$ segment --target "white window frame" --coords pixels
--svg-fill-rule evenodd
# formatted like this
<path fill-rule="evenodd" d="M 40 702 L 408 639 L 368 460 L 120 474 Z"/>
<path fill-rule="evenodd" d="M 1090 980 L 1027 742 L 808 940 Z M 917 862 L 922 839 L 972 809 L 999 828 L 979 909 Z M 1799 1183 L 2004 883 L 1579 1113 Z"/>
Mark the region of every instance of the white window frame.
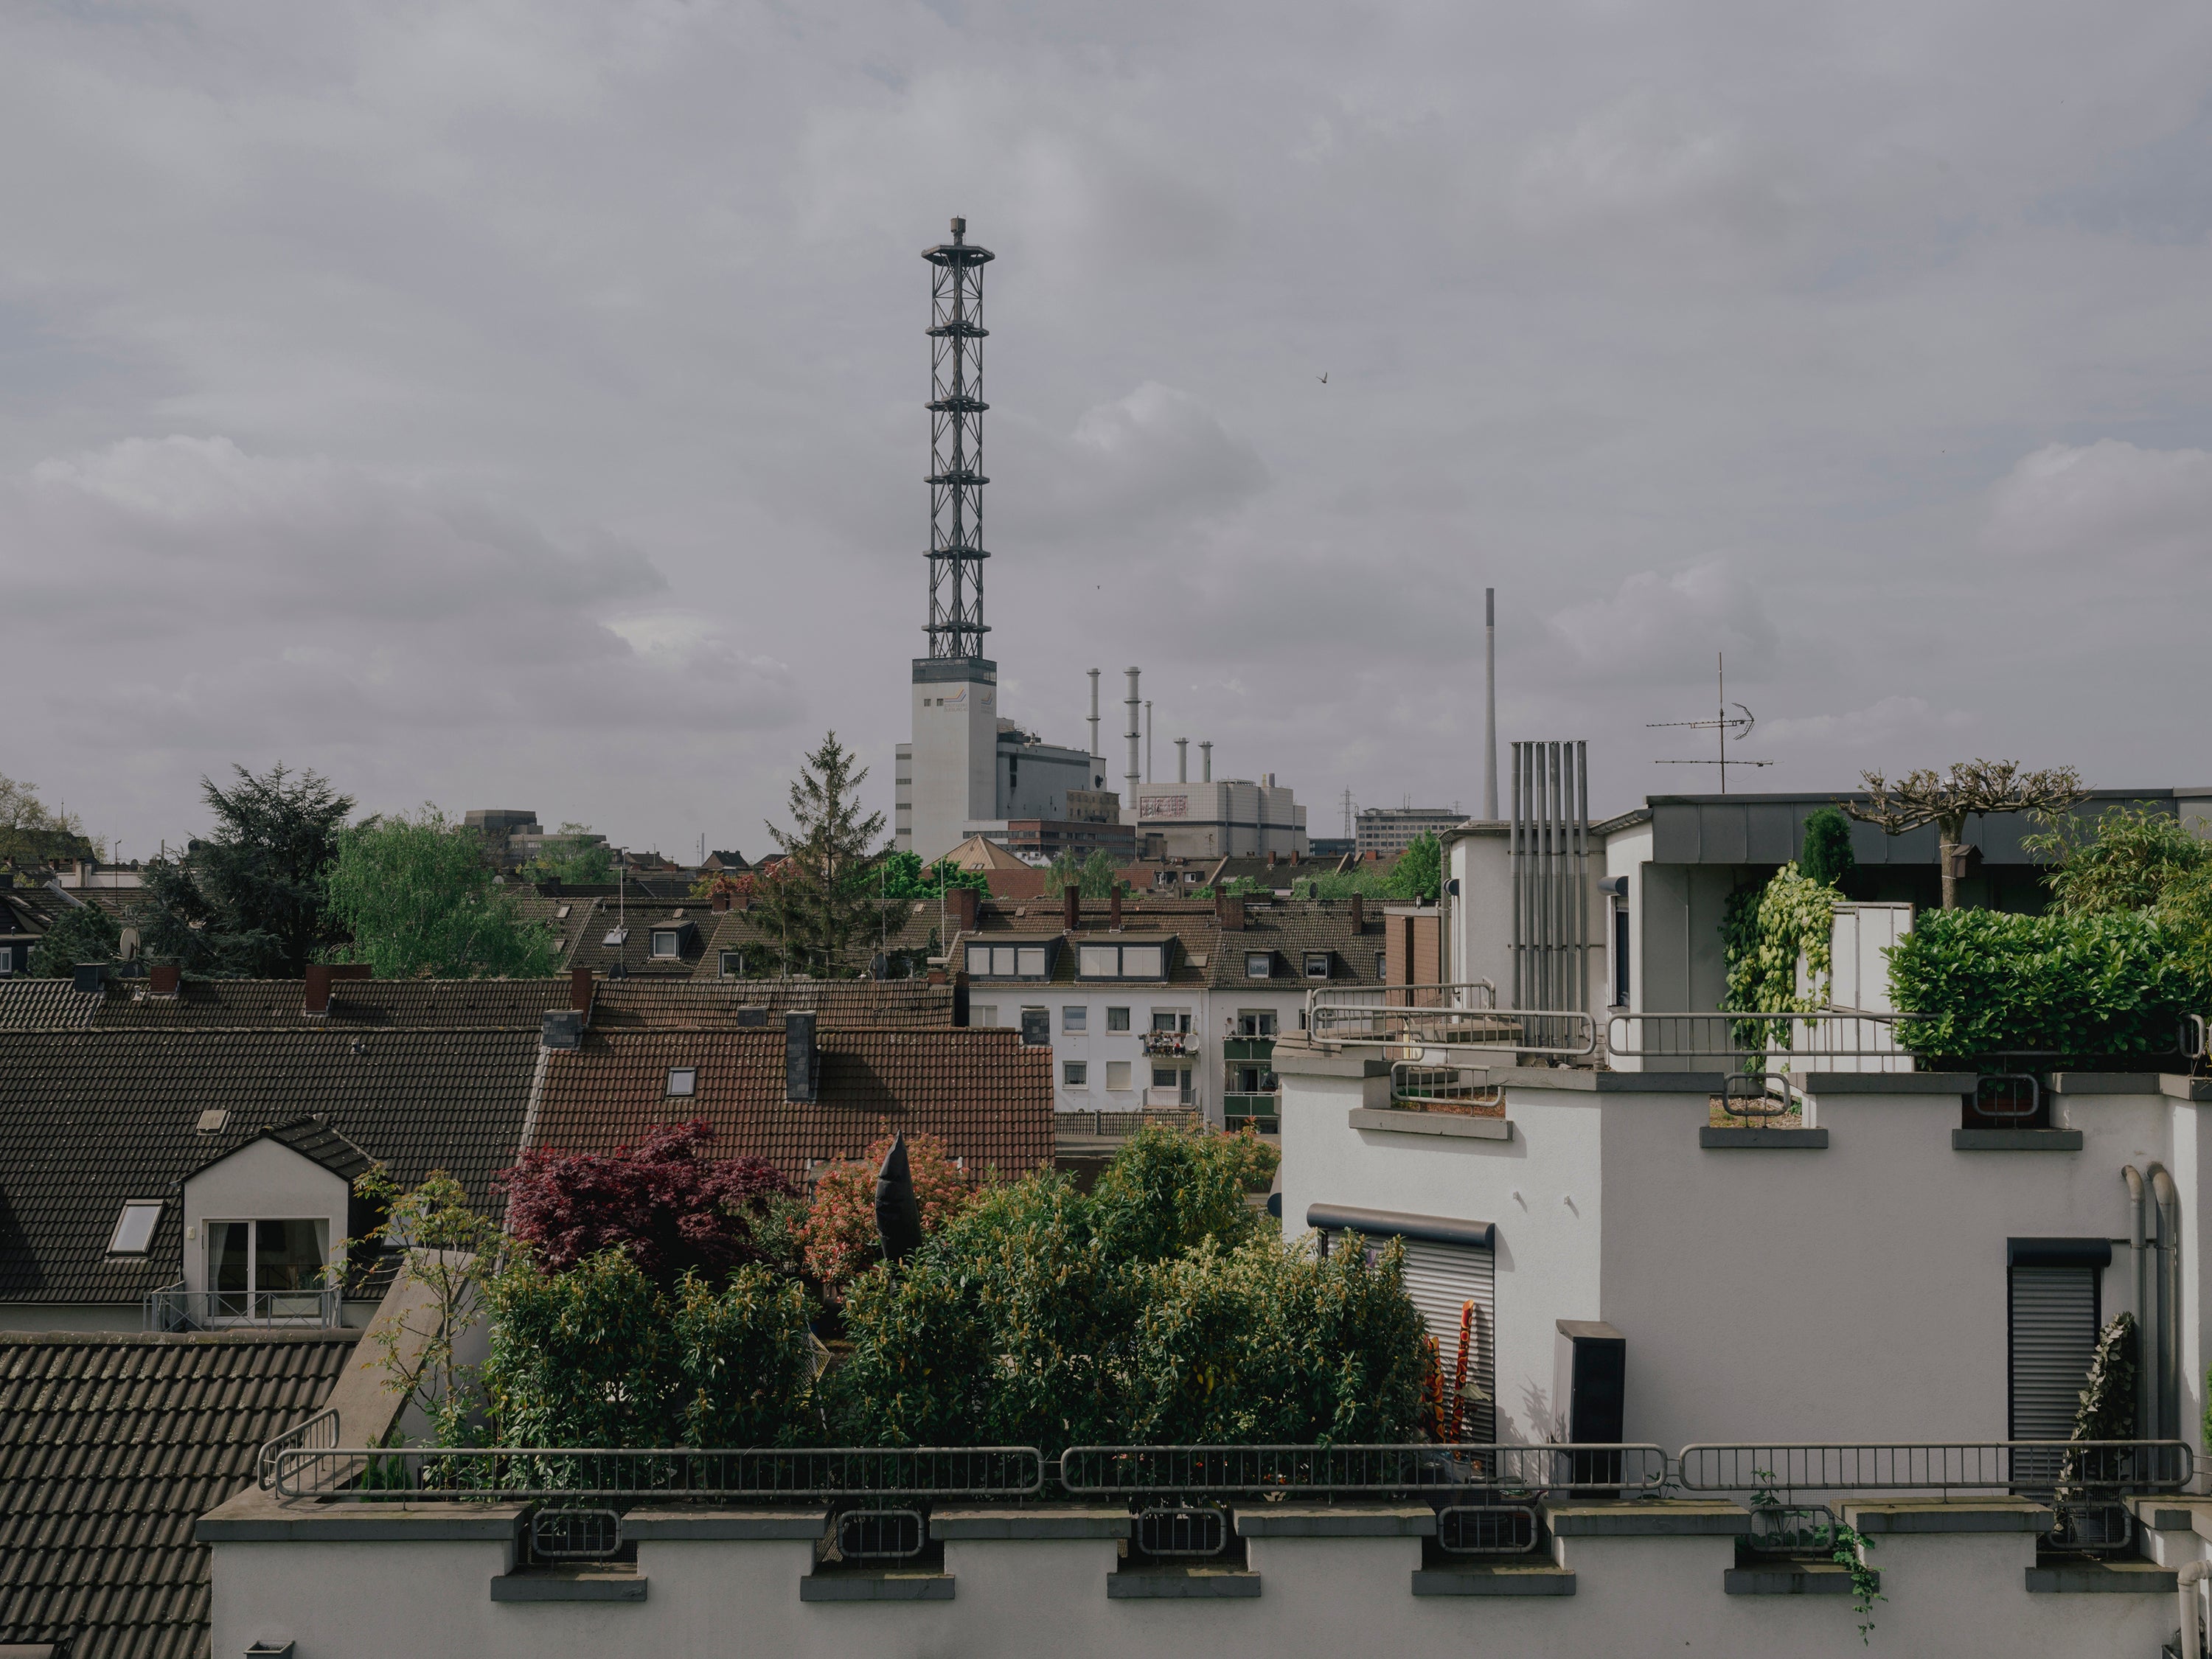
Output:
<path fill-rule="evenodd" d="M 1133 1089 L 1131 1060 L 1107 1060 L 1104 1087 L 1109 1091 L 1126 1092 Z"/>
<path fill-rule="evenodd" d="M 650 937 L 648 954 L 651 960 L 677 960 L 682 957 L 682 938 L 680 929 L 653 929 Z"/>
<path fill-rule="evenodd" d="M 1326 981 L 1330 978 L 1332 963 L 1331 953 L 1325 951 L 1309 951 L 1303 954 L 1304 977 L 1309 980 Z"/>
<path fill-rule="evenodd" d="M 1073 1091 L 1088 1089 L 1088 1060 L 1070 1060 L 1062 1061 L 1062 1084 L 1064 1088 Z"/>
<path fill-rule="evenodd" d="M 1132 1018 L 1133 1010 L 1127 1006 L 1109 1006 L 1106 1009 L 1108 1033 L 1127 1033 L 1133 1030 Z"/>
<path fill-rule="evenodd" d="M 744 953 L 742 950 L 725 949 L 719 951 L 718 973 L 722 978 L 743 977 L 744 973 Z"/>
<path fill-rule="evenodd" d="M 1064 1034 L 1087 1034 L 1087 1017 L 1089 1010 L 1086 1005 L 1065 1005 L 1062 1008 L 1061 1029 Z"/>
<path fill-rule="evenodd" d="M 1249 980 L 1267 980 L 1273 977 L 1273 952 L 1247 951 L 1244 959 L 1244 976 Z M 1255 963 L 1258 963 L 1258 971 L 1255 971 Z"/>

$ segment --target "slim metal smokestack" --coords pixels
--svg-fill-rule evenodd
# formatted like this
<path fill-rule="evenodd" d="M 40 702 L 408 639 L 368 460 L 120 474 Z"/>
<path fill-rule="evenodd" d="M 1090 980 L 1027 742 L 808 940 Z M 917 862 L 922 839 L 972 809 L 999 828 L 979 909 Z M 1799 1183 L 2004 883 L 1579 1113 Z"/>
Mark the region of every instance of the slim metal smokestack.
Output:
<path fill-rule="evenodd" d="M 1094 667 L 1088 671 L 1090 683 L 1090 751 L 1094 762 L 1103 761 L 1103 753 L 1100 747 L 1100 722 L 1099 685 L 1101 671 Z"/>
<path fill-rule="evenodd" d="M 1141 700 L 1139 693 L 1140 669 L 1133 666 L 1127 669 L 1126 722 L 1127 767 L 1125 776 L 1127 791 L 1126 805 L 1131 814 L 1131 821 L 1134 821 L 1137 790 L 1140 781 L 1139 709 Z"/>
<path fill-rule="evenodd" d="M 1188 782 L 1188 750 L 1189 740 L 1186 738 L 1177 738 L 1175 741 L 1177 751 L 1177 783 Z"/>
<path fill-rule="evenodd" d="M 1152 702 L 1147 699 L 1144 704 L 1145 715 L 1144 732 L 1144 763 L 1145 781 L 1148 784 L 1154 781 L 1152 736 L 1153 732 Z"/>
<path fill-rule="evenodd" d="M 1484 818 L 1495 823 L 1498 817 L 1495 659 L 1495 588 L 1486 588 L 1486 743 Z"/>
<path fill-rule="evenodd" d="M 1202 781 L 1212 782 L 1211 750 L 1212 746 L 1211 740 L 1204 740 L 1200 744 L 1202 763 Z"/>

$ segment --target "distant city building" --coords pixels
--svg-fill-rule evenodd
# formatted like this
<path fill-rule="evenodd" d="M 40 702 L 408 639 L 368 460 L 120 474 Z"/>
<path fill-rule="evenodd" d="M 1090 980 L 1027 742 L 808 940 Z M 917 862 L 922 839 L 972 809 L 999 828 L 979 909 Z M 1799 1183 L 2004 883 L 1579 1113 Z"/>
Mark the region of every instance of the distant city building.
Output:
<path fill-rule="evenodd" d="M 1339 858 L 1352 854 L 1358 849 L 1356 837 L 1316 837 L 1310 840 L 1309 851 L 1315 859 Z"/>
<path fill-rule="evenodd" d="M 1399 854 L 1423 834 L 1439 837 L 1467 819 L 1467 814 L 1455 807 L 1409 807 L 1360 809 L 1356 817 L 1356 851 L 1363 854 L 1372 852 L 1389 856 Z"/>

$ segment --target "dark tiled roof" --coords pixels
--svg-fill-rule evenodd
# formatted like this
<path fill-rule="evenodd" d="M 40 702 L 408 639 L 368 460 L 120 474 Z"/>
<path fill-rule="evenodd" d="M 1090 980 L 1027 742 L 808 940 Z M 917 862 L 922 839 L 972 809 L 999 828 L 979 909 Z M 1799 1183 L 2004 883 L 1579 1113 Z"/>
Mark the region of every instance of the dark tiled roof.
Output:
<path fill-rule="evenodd" d="M 599 902 L 591 924 L 570 956 L 571 963 L 605 976 L 619 963 L 627 976 L 688 978 L 713 959 L 708 942 L 720 918 L 705 900 L 641 898 L 634 885 L 623 906 L 610 899 Z M 673 958 L 654 958 L 651 954 L 651 935 L 655 927 L 678 931 L 681 955 Z M 618 930 L 626 935 L 620 945 L 607 945 L 605 939 Z"/>
<path fill-rule="evenodd" d="M 568 979 L 403 981 L 340 980 L 333 986 L 330 1012 L 320 1020 L 304 1014 L 304 987 L 301 981 L 186 980 L 173 996 L 155 997 L 144 979 L 110 981 L 103 994 L 76 994 L 66 979 L 0 979 L 0 1030 L 254 1030 L 374 1029 L 539 1030 L 544 1012 L 568 1007 L 570 991 Z"/>
<path fill-rule="evenodd" d="M 816 1010 L 825 1026 L 951 1026 L 953 1002 L 952 986 L 919 981 L 765 979 L 717 981 L 630 979 L 598 982 L 590 1020 L 594 1030 L 735 1026 L 739 1008 L 765 1008 L 771 1022 L 779 1024 L 787 1010 Z"/>
<path fill-rule="evenodd" d="M 1380 985 L 1376 957 L 1385 948 L 1381 905 L 1365 904 L 1361 930 L 1352 931 L 1349 901 L 1269 901 L 1250 896 L 1244 902 L 1245 926 L 1237 931 L 1222 927 L 1212 902 L 1177 900 L 1124 901 L 1122 932 L 1109 932 L 1107 906 L 1089 901 L 1082 906 L 1079 932 L 1062 932 L 1063 910 L 1056 904 L 984 908 L 975 930 L 956 939 L 956 951 L 970 939 L 1065 938 L 1049 983 L 1078 983 L 1076 944 L 1115 942 L 1143 943 L 1171 934 L 1177 942 L 1166 984 L 1249 987 L 1244 957 L 1264 949 L 1275 956 L 1274 979 L 1304 981 L 1304 957 L 1308 951 L 1329 953 L 1328 983 L 1341 986 Z M 993 981 L 971 974 L 978 995 L 993 988 Z M 966 967 L 964 953 L 954 956 L 953 966 Z M 1024 981 L 998 981 L 1012 987 Z"/>
<path fill-rule="evenodd" d="M 209 1651 L 210 1552 L 192 1540 L 195 1520 L 251 1483 L 260 1444 L 319 1409 L 354 1353 L 356 1333 L 279 1336 L 260 1334 L 179 1337 L 0 1334 L 0 1644 L 70 1641 L 70 1659 L 204 1659 Z"/>
<path fill-rule="evenodd" d="M 439 1167 L 460 1179 L 479 1206 L 498 1206 L 492 1174 L 511 1164 L 519 1145 L 539 1049 L 536 1031 L 325 1030 L 304 1031 L 167 1030 L 0 1033 L 0 1301 L 127 1303 L 180 1276 L 180 1206 L 172 1201 L 145 1258 L 108 1258 L 106 1248 L 125 1199 L 170 1197 L 186 1172 L 275 1125 L 319 1115 L 410 1186 Z M 195 1127 L 204 1109 L 228 1109 L 224 1129 L 204 1135 Z"/>
<path fill-rule="evenodd" d="M 702 1118 L 714 1128 L 718 1156 L 761 1156 L 796 1178 L 814 1161 L 860 1155 L 889 1122 L 910 1133 L 934 1133 L 972 1171 L 988 1165 L 1009 1175 L 1049 1165 L 1054 1152 L 1052 1054 L 1048 1047 L 1023 1048 L 1013 1030 L 828 1029 L 820 1033 L 821 1065 L 817 1103 L 791 1104 L 786 1097 L 785 1032 L 773 1026 L 766 1030 L 590 1033 L 578 1050 L 551 1053 L 533 1145 L 566 1152 L 604 1150 L 635 1142 L 655 1125 Z M 687 1099 L 666 1098 L 667 1073 L 676 1066 L 697 1068 L 696 1093 Z"/>
<path fill-rule="evenodd" d="M 525 917 L 548 928 L 556 938 L 557 952 L 556 965 L 564 970 L 574 963 L 578 950 L 589 939 L 595 943 L 598 936 L 590 931 L 604 902 L 595 898 L 569 896 L 538 896 L 532 889 L 524 888 L 514 891 L 518 908 Z"/>
<path fill-rule="evenodd" d="M 696 978 L 720 978 L 720 953 L 725 950 L 767 950 L 772 961 L 778 941 L 768 927 L 766 909 L 748 910 L 740 906 L 723 913 L 702 911 L 709 923 L 707 946 L 694 965 Z M 849 966 L 855 971 L 865 971 L 878 950 L 916 951 L 927 948 L 941 919 L 939 903 L 933 900 L 917 902 L 901 926 L 890 931 L 887 940 L 871 939 L 860 942 L 849 952 Z M 955 925 L 948 915 L 945 930 L 947 936 Z M 579 961 L 589 961 L 591 953 L 586 951 Z"/>
<path fill-rule="evenodd" d="M 0 980 L 0 1031 L 81 1029 L 87 1024 L 104 1000 L 97 994 L 75 992 L 70 979 L 12 976 Z"/>

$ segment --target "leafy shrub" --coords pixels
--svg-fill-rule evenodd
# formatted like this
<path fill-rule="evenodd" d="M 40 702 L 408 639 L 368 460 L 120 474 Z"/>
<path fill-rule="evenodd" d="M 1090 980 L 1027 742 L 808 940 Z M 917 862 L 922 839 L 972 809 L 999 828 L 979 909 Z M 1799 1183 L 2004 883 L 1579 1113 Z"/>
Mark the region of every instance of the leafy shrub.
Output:
<path fill-rule="evenodd" d="M 1261 1218 L 1245 1200 L 1248 1191 L 1266 1186 L 1280 1159 L 1249 1127 L 1233 1135 L 1199 1135 L 1164 1130 L 1138 1134 L 1124 1144 L 1097 1181 L 1094 1199 L 1100 1231 L 1112 1254 L 1133 1259 L 1162 1260 L 1212 1237 L 1230 1247 L 1257 1235 Z"/>
<path fill-rule="evenodd" d="M 1802 849 L 1796 864 L 1807 879 L 1823 885 L 1840 888 L 1844 879 L 1856 869 L 1856 855 L 1851 845 L 1849 822 L 1842 812 L 1832 807 L 1824 807 L 1810 814 L 1805 823 Z"/>
<path fill-rule="evenodd" d="M 811 1389 L 813 1363 L 802 1288 L 759 1267 L 740 1267 L 719 1288 L 687 1271 L 669 1291 L 656 1285 L 623 1249 L 609 1249 L 563 1269 L 551 1271 L 520 1258 L 488 1287 L 494 1322 L 483 1387 L 494 1431 L 504 1443 L 522 1446 L 764 1445 L 817 1437 Z"/>
<path fill-rule="evenodd" d="M 2203 1009 L 2212 991 L 2203 962 L 2156 912 L 2036 917 L 1979 910 L 1925 913 L 1890 954 L 1890 989 L 1897 1008 L 1929 1018 L 1899 1025 L 1899 1040 L 1917 1056 L 1966 1060 L 1982 1055 L 2050 1054 L 2070 1062 L 2172 1053 L 2182 1015 Z"/>
<path fill-rule="evenodd" d="M 704 1121 L 657 1127 L 636 1145 L 606 1153 L 566 1154 L 552 1151 L 531 1151 L 501 1178 L 508 1191 L 508 1224 L 549 1269 L 566 1269 L 619 1245 L 644 1274 L 664 1287 L 693 1269 L 717 1279 L 734 1265 L 761 1261 L 763 1253 L 754 1234 L 774 1199 L 792 1194 L 790 1184 L 772 1165 L 759 1158 L 712 1159 L 707 1153 L 714 1133 Z"/>
<path fill-rule="evenodd" d="M 2054 819 L 2048 832 L 2024 838 L 2023 847 L 2052 864 L 2045 877 L 2057 911 L 2081 917 L 2145 908 L 2164 903 L 2177 887 L 2212 869 L 2212 847 L 2169 812 L 2147 805 L 2107 808 L 2091 824 L 2071 814 Z"/>
<path fill-rule="evenodd" d="M 895 1138 L 887 1133 L 872 1144 L 861 1159 L 837 1161 L 817 1177 L 813 1202 L 805 1224 L 803 1243 L 805 1267 L 830 1294 L 837 1295 L 855 1275 L 880 1260 L 880 1240 L 874 1207 L 878 1172 Z M 947 1154 L 939 1137 L 926 1133 L 909 1137 L 907 1146 L 909 1172 L 921 1213 L 924 1237 L 933 1235 L 972 1199 L 975 1185 Z"/>

